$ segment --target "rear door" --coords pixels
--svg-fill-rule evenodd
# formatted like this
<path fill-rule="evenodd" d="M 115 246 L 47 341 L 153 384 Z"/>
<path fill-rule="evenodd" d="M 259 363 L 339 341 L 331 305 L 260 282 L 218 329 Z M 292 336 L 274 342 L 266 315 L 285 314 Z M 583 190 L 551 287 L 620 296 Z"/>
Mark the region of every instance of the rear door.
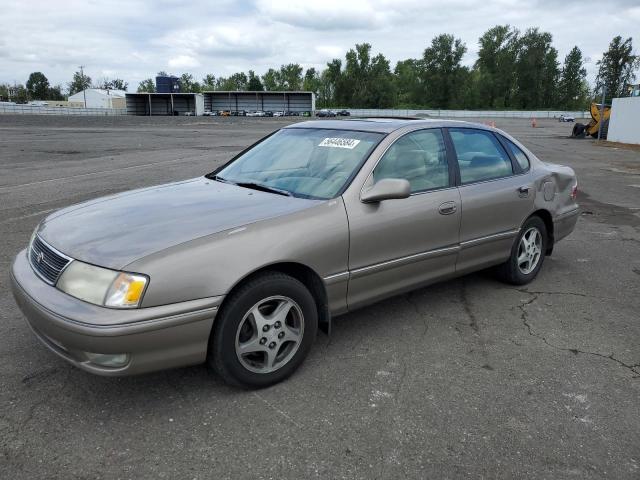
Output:
<path fill-rule="evenodd" d="M 502 262 L 509 257 L 512 244 L 522 223 L 532 211 L 535 192 L 533 183 L 530 176 L 507 150 L 497 135 L 488 130 L 464 128 L 448 128 L 448 139 L 457 161 L 457 177 L 461 201 L 460 250 L 456 264 L 456 272 L 466 272 Z"/>

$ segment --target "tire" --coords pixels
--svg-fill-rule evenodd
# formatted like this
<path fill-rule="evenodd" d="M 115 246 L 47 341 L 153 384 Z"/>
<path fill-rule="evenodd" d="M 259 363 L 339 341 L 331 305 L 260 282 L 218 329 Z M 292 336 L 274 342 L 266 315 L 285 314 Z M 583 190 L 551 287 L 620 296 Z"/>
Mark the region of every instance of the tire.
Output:
<path fill-rule="evenodd" d="M 286 379 L 300 366 L 309 352 L 316 336 L 318 325 L 317 305 L 314 298 L 307 288 L 297 279 L 278 272 L 270 272 L 254 277 L 241 286 L 226 299 L 216 319 L 210 340 L 207 362 L 226 383 L 245 388 L 264 388 Z"/>
<path fill-rule="evenodd" d="M 585 125 L 581 123 L 575 123 L 572 130 L 572 137 L 577 138 L 585 138 L 586 134 L 586 125 Z"/>
<path fill-rule="evenodd" d="M 510 258 L 496 269 L 499 278 L 506 283 L 517 285 L 524 285 L 529 283 L 535 279 L 543 264 L 548 243 L 548 236 L 545 224 L 539 216 L 532 216 L 523 225 L 512 247 Z M 537 232 L 537 236 L 534 241 L 534 245 L 527 255 L 525 244 L 528 242 L 523 242 L 523 237 L 531 243 L 533 232 Z M 519 261 L 519 256 L 521 259 L 528 259 L 532 262 L 527 265 L 527 261 Z"/>

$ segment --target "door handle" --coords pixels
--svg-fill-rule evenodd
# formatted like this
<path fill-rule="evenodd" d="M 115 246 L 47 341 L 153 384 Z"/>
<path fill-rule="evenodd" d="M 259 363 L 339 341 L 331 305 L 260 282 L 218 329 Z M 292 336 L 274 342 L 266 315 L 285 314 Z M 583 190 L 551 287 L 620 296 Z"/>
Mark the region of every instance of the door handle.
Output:
<path fill-rule="evenodd" d="M 440 205 L 438 210 L 440 214 L 445 215 L 449 215 L 454 213 L 458 210 L 457 209 L 455 202 L 450 201 L 452 202 L 447 202 L 443 203 Z"/>
<path fill-rule="evenodd" d="M 525 186 L 520 186 L 517 190 L 519 194 L 519 196 L 524 197 L 528 196 L 530 188 L 531 187 Z"/>

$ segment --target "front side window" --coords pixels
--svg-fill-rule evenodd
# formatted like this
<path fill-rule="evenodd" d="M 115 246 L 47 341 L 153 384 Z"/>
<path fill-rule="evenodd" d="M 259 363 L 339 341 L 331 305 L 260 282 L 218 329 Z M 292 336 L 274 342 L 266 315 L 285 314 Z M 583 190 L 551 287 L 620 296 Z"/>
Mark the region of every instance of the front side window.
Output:
<path fill-rule="evenodd" d="M 215 179 L 237 184 L 252 184 L 279 190 L 297 197 L 320 199 L 329 199 L 338 195 L 383 137 L 380 133 L 343 130 L 290 128 L 281 130 L 261 142 L 215 173 Z"/>
<path fill-rule="evenodd" d="M 465 129 L 449 129 L 450 134 L 457 156 L 462 184 L 505 177 L 513 174 L 513 168 L 509 157 L 495 136 L 490 132 L 481 130 Z"/>
<path fill-rule="evenodd" d="M 440 188 L 449 187 L 449 174 L 445 148 L 441 129 L 429 129 L 409 133 L 398 139 L 387 151 L 374 170 L 373 175 L 374 182 L 387 178 L 404 179 L 409 181 L 412 193 Z"/>
<path fill-rule="evenodd" d="M 516 145 L 511 141 L 505 138 L 505 141 L 523 172 L 529 171 L 530 163 L 528 158 L 524 152 Z"/>

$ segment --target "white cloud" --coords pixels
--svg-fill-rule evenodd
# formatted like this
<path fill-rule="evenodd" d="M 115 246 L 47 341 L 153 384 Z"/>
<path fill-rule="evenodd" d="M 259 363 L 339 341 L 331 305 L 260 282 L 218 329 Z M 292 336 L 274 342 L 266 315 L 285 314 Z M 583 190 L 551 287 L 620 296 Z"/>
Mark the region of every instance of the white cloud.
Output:
<path fill-rule="evenodd" d="M 383 24 L 384 14 L 375 8 L 375 2 L 369 2 L 365 0 L 335 0 L 313 1 L 278 0 L 259 0 L 257 4 L 259 13 L 273 20 L 294 26 L 308 29 L 317 30 L 365 29 L 378 28 Z"/>
<path fill-rule="evenodd" d="M 638 31 L 640 8 L 637 0 L 613 0 L 606 10 L 598 0 L 529 0 L 447 0 L 253 0 L 195 0 L 188 2 L 173 0 L 36 0 L 5 2 L 1 6 L 2 24 L 0 31 L 0 82 L 25 82 L 30 72 L 42 70 L 53 84 L 68 82 L 79 65 L 85 65 L 85 72 L 96 79 L 102 76 L 121 77 L 135 89 L 138 82 L 162 69 L 177 74 L 190 71 L 198 79 L 208 72 L 219 76 L 252 69 L 259 73 L 286 63 L 297 62 L 306 67 L 323 68 L 331 58 L 343 58 L 346 51 L 357 43 L 370 42 L 375 53 L 381 52 L 394 64 L 397 60 L 419 57 L 435 35 L 449 32 L 465 41 L 469 50 L 463 61 L 470 66 L 475 60 L 478 36 L 494 25 L 509 23 L 522 30 L 534 25 L 551 32 L 561 61 L 575 44 L 592 60 L 587 66 L 591 80 L 595 75 L 595 63 L 615 35 L 636 36 L 636 51 L 640 50 Z M 585 32 L 585 18 L 593 11 L 598 11 L 598 33 Z"/>
<path fill-rule="evenodd" d="M 195 58 L 191 56 L 187 55 L 179 55 L 169 59 L 167 64 L 170 68 L 179 69 L 189 69 L 196 68 L 200 66 L 200 62 Z"/>

